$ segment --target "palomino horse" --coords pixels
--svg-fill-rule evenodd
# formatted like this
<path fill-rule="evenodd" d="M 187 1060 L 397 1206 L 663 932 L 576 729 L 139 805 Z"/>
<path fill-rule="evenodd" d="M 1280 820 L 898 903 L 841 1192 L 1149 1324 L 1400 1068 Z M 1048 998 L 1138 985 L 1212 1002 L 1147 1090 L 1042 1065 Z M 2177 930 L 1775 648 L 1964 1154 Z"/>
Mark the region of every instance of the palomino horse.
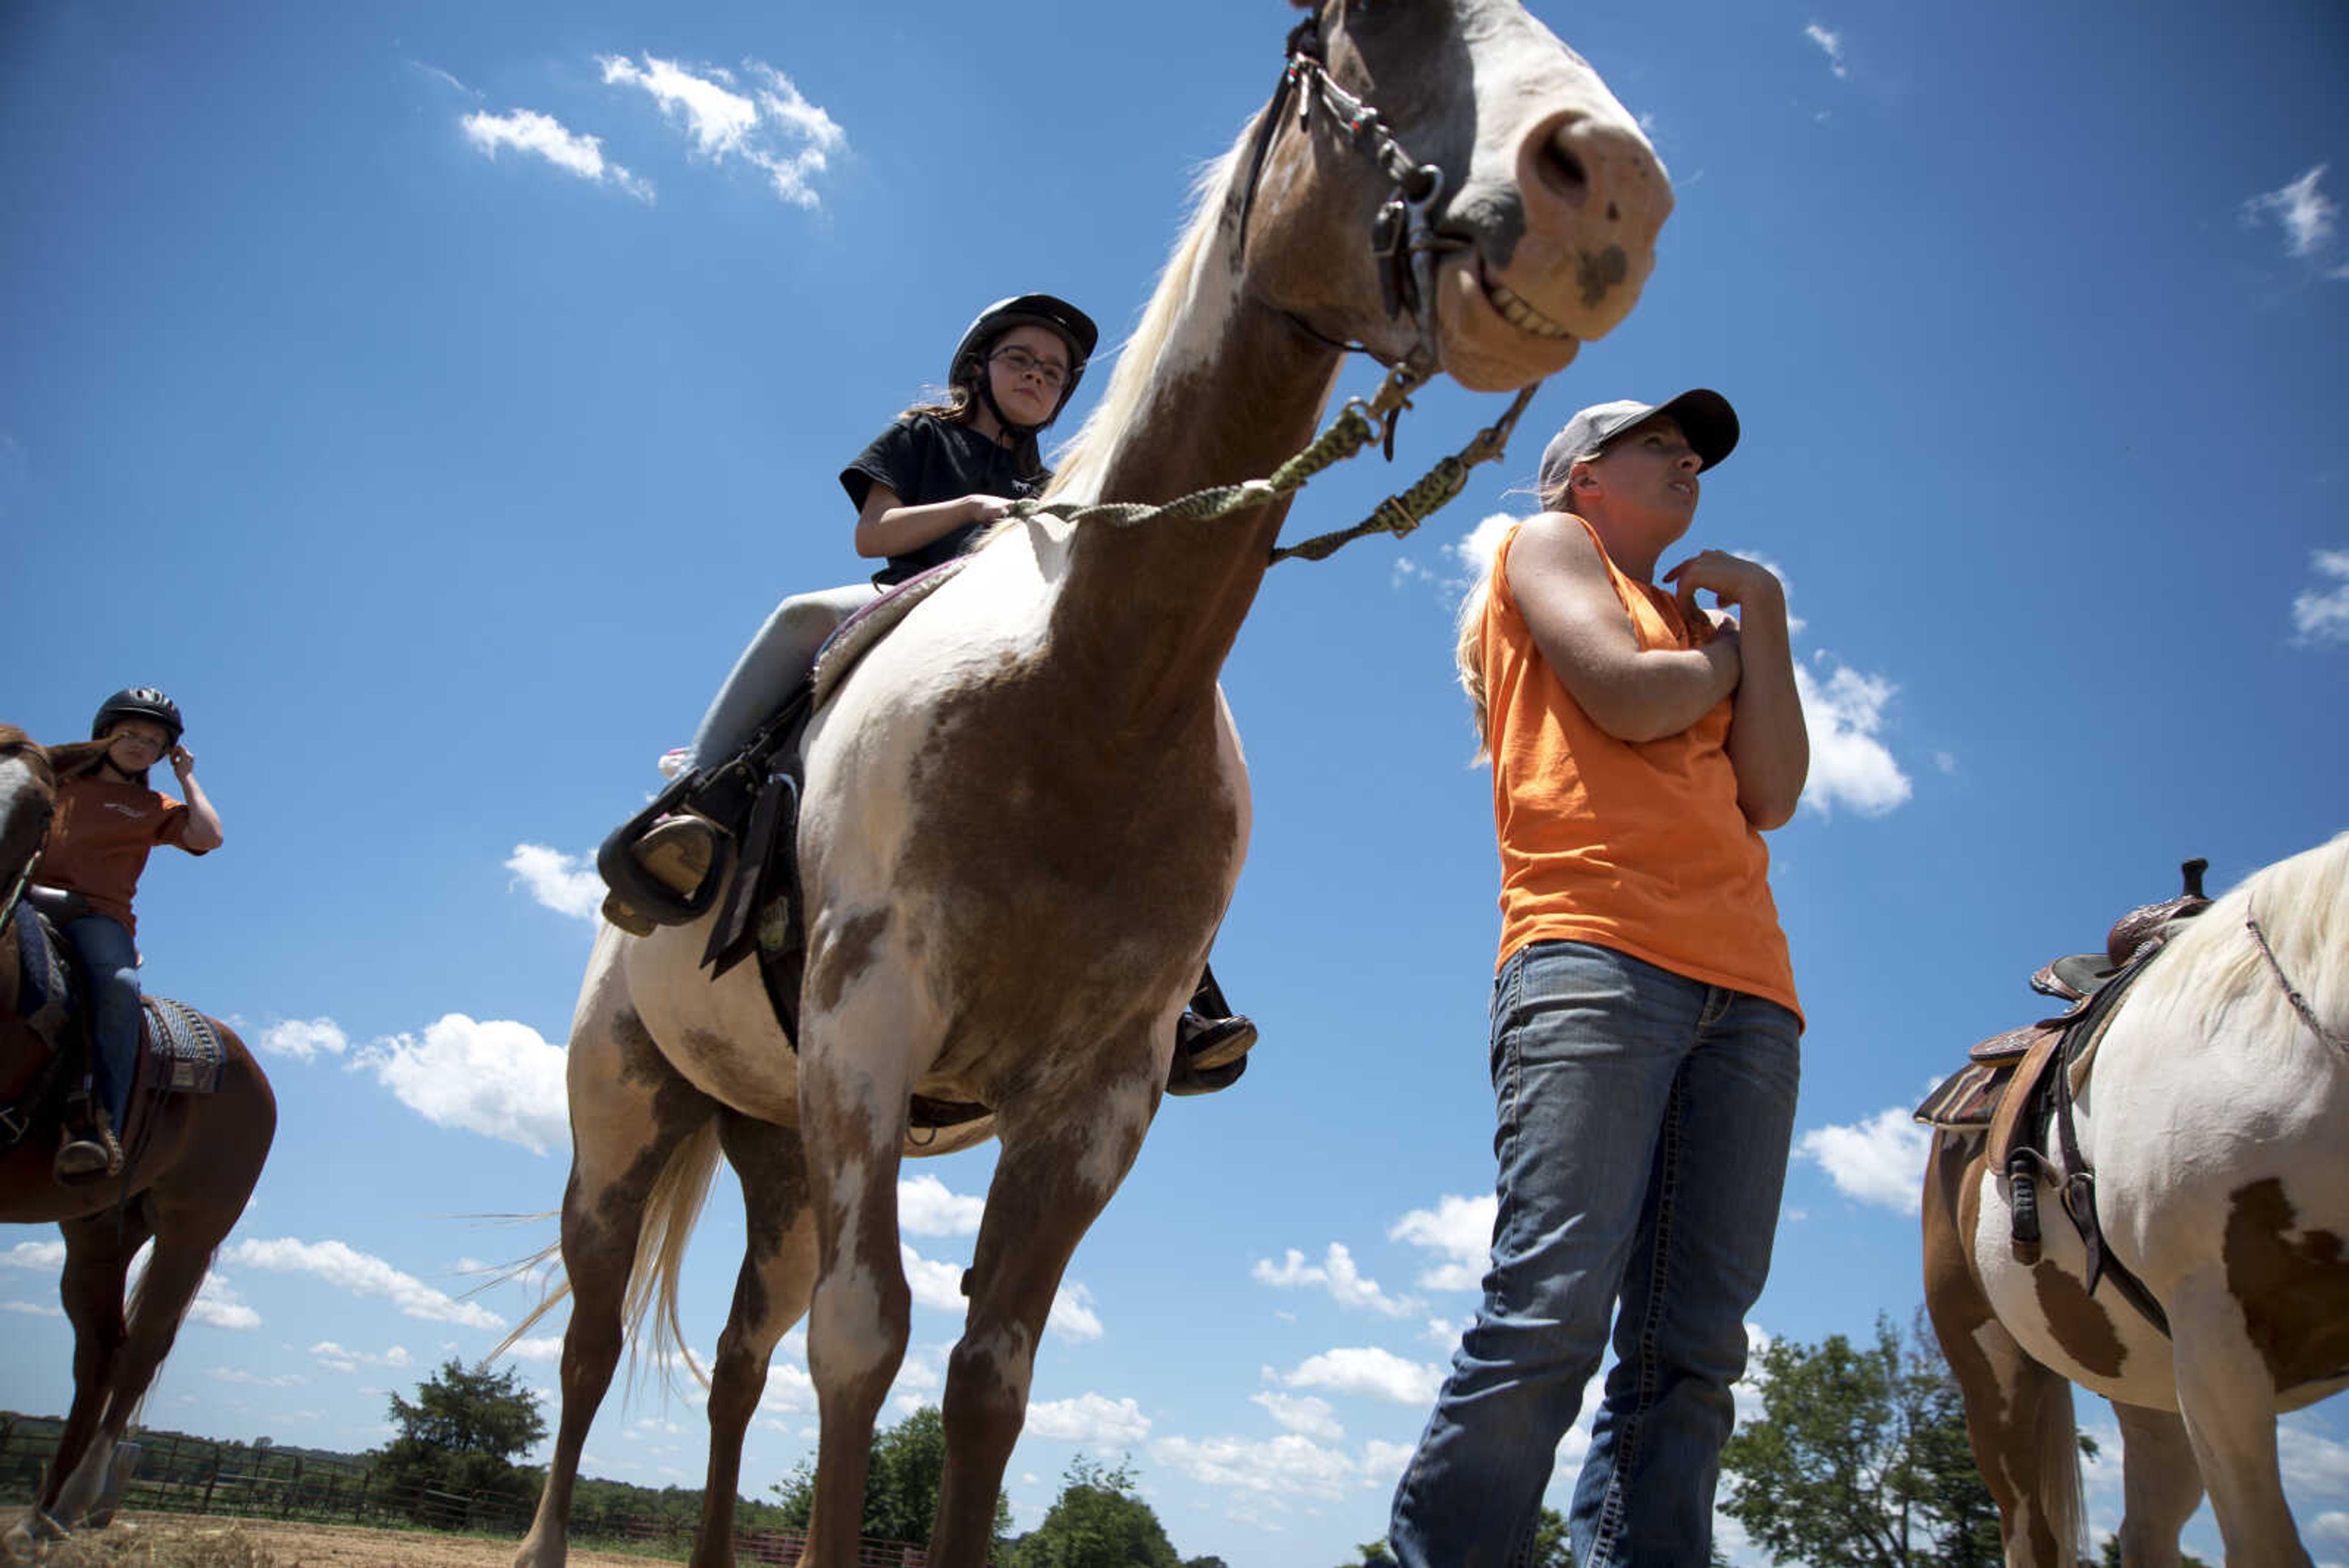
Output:
<path fill-rule="evenodd" d="M 171 1095 L 157 1103 L 125 1178 L 68 1189 L 51 1177 L 54 1138 L 26 1137 L 0 1159 L 0 1222 L 57 1224 L 67 1245 L 60 1295 L 75 1335 L 73 1404 L 35 1506 L 5 1534 L 5 1550 L 12 1556 L 28 1555 L 35 1542 L 77 1527 L 106 1496 L 113 1449 L 150 1386 L 216 1250 L 242 1215 L 274 1137 L 274 1097 L 258 1064 L 234 1033 L 213 1020 L 226 1054 L 218 1087 L 207 1095 Z M 19 1017 L 20 961 L 14 921 L 29 918 L 14 898 L 47 836 L 58 774 L 88 759 L 96 743 L 42 749 L 14 726 L 0 724 L 0 1064 L 13 1064 L 47 1049 Z M 126 1280 L 132 1258 L 151 1240 L 153 1246 L 125 1319 Z"/>
<path fill-rule="evenodd" d="M 1286 502 L 1221 517 L 1117 527 L 1032 517 L 1000 531 L 861 662 L 809 731 L 798 846 L 808 940 L 796 1054 L 750 965 L 712 981 L 698 966 L 710 918 L 639 938 L 600 932 L 569 1039 L 574 1157 L 560 1242 L 575 1307 L 564 1342 L 561 1425 L 538 1514 L 517 1563 L 559 1563 L 580 1449 L 624 1344 L 625 1305 L 659 1303 L 673 1330 L 675 1264 L 721 1147 L 744 1184 L 750 1244 L 710 1376 L 711 1447 L 697 1564 L 729 1563 L 741 1439 L 778 1339 L 804 1311 L 821 1417 L 810 1560 L 829 1568 L 853 1562 L 874 1422 L 906 1346 L 910 1304 L 896 1225 L 900 1158 L 1001 1140 L 943 1399 L 947 1453 L 929 1561 L 942 1568 L 983 1563 L 1001 1474 L 1022 1425 L 1036 1348 L 1071 1254 L 1134 1160 L 1166 1081 L 1176 1023 L 1236 882 L 1250 816 L 1245 769 L 1216 678 L 1259 586 Z M 1152 502 L 1268 473 L 1309 440 L 1351 341 L 1388 362 L 1414 358 L 1475 389 L 1513 389 L 1558 369 L 1631 309 L 1672 198 L 1648 140 L 1592 71 L 1512 0 L 1423 0 L 1374 7 L 1328 0 L 1297 36 L 1328 70 L 1304 65 L 1215 170 L 1100 406 L 1060 470 L 1055 500 Z M 908 1146 L 914 1094 L 991 1112 Z M 1330 80 L 1380 109 L 1392 140 L 1351 133 L 1331 109 Z M 1425 220 L 1380 254 L 1371 237 L 1389 197 Z M 1381 275 L 1397 250 L 1413 275 Z"/>
<path fill-rule="evenodd" d="M 2260 871 L 2177 930 L 2116 1008 L 2076 1102 L 2077 1146 L 2112 1258 L 2143 1282 L 2168 1321 L 2168 1336 L 2106 1282 L 2085 1291 L 2085 1248 L 2044 1182 L 2044 1251 L 2030 1267 L 2014 1257 L 2006 1182 L 1985 1164 L 1982 1136 L 1936 1131 L 1924 1190 L 1925 1293 L 1936 1330 L 1964 1393 L 1972 1451 L 1999 1507 L 2009 1568 L 2062 1568 L 2075 1562 L 2084 1530 L 2070 1382 L 2110 1398 L 2124 1438 L 2123 1563 L 2136 1568 L 2178 1563 L 2178 1534 L 2207 1488 L 2232 1568 L 2308 1564 L 2282 1488 L 2274 1419 L 2349 1386 L 2349 834 Z"/>

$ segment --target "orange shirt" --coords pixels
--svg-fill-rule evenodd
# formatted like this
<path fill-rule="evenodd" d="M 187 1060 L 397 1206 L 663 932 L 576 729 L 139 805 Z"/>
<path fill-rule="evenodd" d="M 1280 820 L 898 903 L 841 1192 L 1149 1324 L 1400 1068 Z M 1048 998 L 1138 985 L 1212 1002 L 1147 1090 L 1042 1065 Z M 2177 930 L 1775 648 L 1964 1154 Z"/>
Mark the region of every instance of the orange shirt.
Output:
<path fill-rule="evenodd" d="M 192 819 L 186 805 L 145 786 L 86 775 L 64 782 L 57 790 L 55 813 L 35 875 L 36 882 L 81 894 L 95 912 L 109 916 L 135 932 L 130 902 L 152 846 L 167 842 L 186 848 L 185 835 Z"/>
<path fill-rule="evenodd" d="M 1628 742 L 1607 734 L 1585 713 L 1546 662 L 1508 587 L 1507 566 L 1514 530 L 1500 545 L 1482 628 L 1496 828 L 1502 868 L 1500 961 L 1532 941 L 1568 940 L 1605 946 L 1692 979 L 1773 1000 L 1799 1012 L 1787 950 L 1767 881 L 1768 850 L 1737 805 L 1735 771 L 1724 749 L 1733 704 L 1725 697 L 1687 730 L 1647 742 Z M 1642 649 L 1694 648 L 1711 637 L 1710 623 L 1688 626 L 1671 590 L 1632 580 L 1618 567 L 1599 549 Z"/>

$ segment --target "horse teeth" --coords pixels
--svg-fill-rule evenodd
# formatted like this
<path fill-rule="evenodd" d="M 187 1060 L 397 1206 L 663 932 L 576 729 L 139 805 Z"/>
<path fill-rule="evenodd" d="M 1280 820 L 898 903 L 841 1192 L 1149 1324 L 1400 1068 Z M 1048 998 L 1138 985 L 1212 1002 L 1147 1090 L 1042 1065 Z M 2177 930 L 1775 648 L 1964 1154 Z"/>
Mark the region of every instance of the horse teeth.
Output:
<path fill-rule="evenodd" d="M 1520 329 L 1541 337 L 1564 337 L 1570 336 L 1567 328 L 1547 317 L 1506 286 L 1495 284 L 1488 286 L 1488 296 L 1505 319 Z"/>

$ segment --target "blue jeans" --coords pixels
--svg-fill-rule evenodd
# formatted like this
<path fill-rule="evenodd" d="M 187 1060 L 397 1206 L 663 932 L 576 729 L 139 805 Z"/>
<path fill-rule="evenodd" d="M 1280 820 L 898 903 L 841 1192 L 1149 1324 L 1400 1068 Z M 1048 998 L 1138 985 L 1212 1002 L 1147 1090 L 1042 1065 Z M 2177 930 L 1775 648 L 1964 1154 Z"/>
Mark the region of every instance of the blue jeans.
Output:
<path fill-rule="evenodd" d="M 69 921 L 62 932 L 78 957 L 88 982 L 91 1007 L 94 1068 L 99 1095 L 118 1134 L 122 1130 L 140 1035 L 140 990 L 136 947 L 129 929 L 109 916 L 91 914 Z"/>
<path fill-rule="evenodd" d="M 689 766 L 701 768 L 718 765 L 738 752 L 810 675 L 821 644 L 858 608 L 876 598 L 877 590 L 868 583 L 794 596 L 782 601 L 752 638 L 706 711 L 691 744 Z"/>
<path fill-rule="evenodd" d="M 1557 1452 L 1607 1345 L 1611 1314 L 1615 1358 L 1568 1515 L 1573 1548 L 1580 1568 L 1708 1563 L 1720 1450 L 1734 1424 L 1731 1389 L 1747 1362 L 1744 1318 L 1766 1280 L 1792 1129 L 1799 1072 L 1800 1020 L 1782 1004 L 1694 981 L 1602 947 L 1566 941 L 1536 943 L 1510 957 L 1495 981 L 1491 1064 L 1497 1106 L 1498 1207 L 1484 1300 L 1394 1498 L 1389 1544 L 1402 1568 L 1513 1568 L 1526 1562 Z"/>

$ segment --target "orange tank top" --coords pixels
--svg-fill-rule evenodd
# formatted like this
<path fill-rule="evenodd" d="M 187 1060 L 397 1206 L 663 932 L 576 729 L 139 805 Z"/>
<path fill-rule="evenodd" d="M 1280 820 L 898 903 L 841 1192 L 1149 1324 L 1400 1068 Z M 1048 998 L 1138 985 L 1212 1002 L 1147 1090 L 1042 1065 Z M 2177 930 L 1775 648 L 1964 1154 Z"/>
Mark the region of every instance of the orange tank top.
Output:
<path fill-rule="evenodd" d="M 1502 869 L 1500 961 L 1532 941 L 1570 940 L 1609 947 L 1692 979 L 1773 1000 L 1799 1012 L 1788 953 L 1767 881 L 1768 850 L 1737 805 L 1735 772 L 1724 748 L 1733 705 L 1726 697 L 1683 732 L 1642 743 L 1617 740 L 1595 725 L 1547 666 L 1508 587 L 1507 566 L 1514 529 L 1498 549 L 1483 622 L 1483 650 L 1497 838 Z M 1642 649 L 1694 648 L 1712 635 L 1709 622 L 1691 628 L 1670 590 L 1632 580 L 1617 567 L 1591 533 Z"/>

